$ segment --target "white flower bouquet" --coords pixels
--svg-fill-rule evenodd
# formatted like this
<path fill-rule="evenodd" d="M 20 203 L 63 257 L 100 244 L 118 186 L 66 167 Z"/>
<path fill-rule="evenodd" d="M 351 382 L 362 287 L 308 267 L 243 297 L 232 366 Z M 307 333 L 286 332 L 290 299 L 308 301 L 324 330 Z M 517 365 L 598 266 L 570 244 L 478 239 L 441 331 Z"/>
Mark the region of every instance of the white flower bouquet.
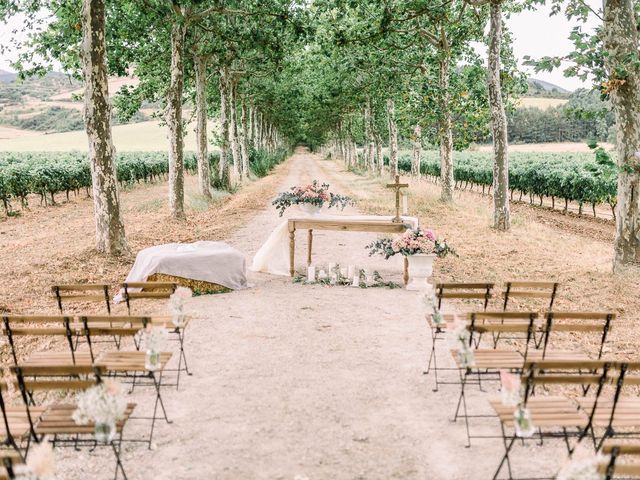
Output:
<path fill-rule="evenodd" d="M 146 352 L 145 365 L 146 369 L 152 372 L 156 370 L 160 367 L 160 353 L 166 343 L 168 336 L 168 332 L 166 328 L 157 326 L 148 325 L 146 329 L 143 330 L 141 334 L 144 348 Z"/>
<path fill-rule="evenodd" d="M 97 385 L 86 390 L 78 395 L 78 399 L 77 408 L 71 416 L 77 425 L 86 425 L 90 423 L 95 423 L 95 432 L 96 440 L 107 443 L 110 442 L 115 434 L 115 422 L 119 420 L 123 417 L 127 407 L 127 402 L 122 393 L 122 389 L 119 383 L 111 381 L 105 381 Z"/>
<path fill-rule="evenodd" d="M 172 322 L 177 327 L 184 325 L 184 308 L 187 300 L 193 297 L 193 293 L 191 289 L 184 287 L 178 287 L 169 299 L 169 310 L 172 316 Z"/>

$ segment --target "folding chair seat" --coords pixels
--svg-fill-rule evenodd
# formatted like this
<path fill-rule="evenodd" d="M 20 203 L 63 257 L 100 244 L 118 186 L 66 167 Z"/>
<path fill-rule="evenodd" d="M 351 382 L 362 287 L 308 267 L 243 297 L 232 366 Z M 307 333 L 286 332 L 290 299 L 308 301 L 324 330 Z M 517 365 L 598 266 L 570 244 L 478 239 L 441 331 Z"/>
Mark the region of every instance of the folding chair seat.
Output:
<path fill-rule="evenodd" d="M 51 286 L 51 290 L 61 315 L 64 313 L 64 306 L 69 303 L 81 304 L 90 303 L 104 303 L 106 313 L 111 314 L 111 300 L 109 292 L 109 286 L 105 284 L 64 284 Z"/>
<path fill-rule="evenodd" d="M 465 312 L 443 312 L 443 301 L 457 301 L 472 302 L 476 308 L 479 302 L 485 311 L 492 296 L 493 283 L 483 283 L 437 283 L 435 286 L 435 295 L 437 303 L 437 309 L 443 320 L 441 323 L 435 323 L 433 314 L 427 313 L 426 319 L 431 333 L 432 341 L 428 364 L 424 374 L 429 374 L 433 364 L 435 386 L 434 391 L 438 391 L 439 385 L 447 382 L 440 382 L 438 378 L 438 371 L 453 370 L 446 367 L 438 367 L 436 347 L 438 341 L 442 341 L 447 331 L 456 319 L 461 316 L 465 316 Z"/>

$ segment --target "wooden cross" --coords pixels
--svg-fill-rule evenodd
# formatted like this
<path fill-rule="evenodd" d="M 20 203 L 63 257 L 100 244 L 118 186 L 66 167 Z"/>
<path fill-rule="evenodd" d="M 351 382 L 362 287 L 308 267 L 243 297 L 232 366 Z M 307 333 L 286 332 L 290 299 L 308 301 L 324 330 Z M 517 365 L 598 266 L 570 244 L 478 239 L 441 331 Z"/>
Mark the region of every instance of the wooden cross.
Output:
<path fill-rule="evenodd" d="M 401 184 L 399 175 L 395 175 L 395 183 L 385 185 L 387 188 L 391 188 L 395 189 L 396 201 L 396 215 L 394 219 L 392 219 L 392 223 L 401 223 L 402 221 L 400 215 L 400 189 L 408 187 L 410 186 L 407 184 Z"/>

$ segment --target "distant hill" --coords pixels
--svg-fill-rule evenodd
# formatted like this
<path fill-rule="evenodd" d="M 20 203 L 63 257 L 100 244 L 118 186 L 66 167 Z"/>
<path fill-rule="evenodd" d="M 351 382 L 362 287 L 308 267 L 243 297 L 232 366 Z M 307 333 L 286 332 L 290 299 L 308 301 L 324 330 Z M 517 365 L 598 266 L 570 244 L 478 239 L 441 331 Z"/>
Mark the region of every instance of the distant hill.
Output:
<path fill-rule="evenodd" d="M 546 81 L 530 78 L 527 81 L 529 88 L 526 96 L 535 96 L 557 98 L 567 98 L 572 92 L 559 86 Z"/>
<path fill-rule="evenodd" d="M 16 79 L 17 75 L 14 73 L 0 69 L 0 83 L 8 83 L 12 82 Z"/>

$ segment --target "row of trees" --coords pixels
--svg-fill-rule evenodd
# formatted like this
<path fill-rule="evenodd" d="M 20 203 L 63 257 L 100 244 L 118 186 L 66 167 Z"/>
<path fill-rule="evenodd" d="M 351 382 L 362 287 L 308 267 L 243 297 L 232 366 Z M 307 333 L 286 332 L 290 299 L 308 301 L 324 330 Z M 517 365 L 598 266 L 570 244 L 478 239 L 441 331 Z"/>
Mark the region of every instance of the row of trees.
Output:
<path fill-rule="evenodd" d="M 56 60 L 66 71 L 84 80 L 84 118 L 91 162 L 96 225 L 96 244 L 99 251 L 116 254 L 127 250 L 115 172 L 115 156 L 110 123 L 112 104 L 108 89 L 108 76 L 134 74 L 141 81 L 138 86 L 121 90 L 112 102 L 123 119 L 134 115 L 145 101 L 162 104 L 162 117 L 167 126 L 169 141 L 169 201 L 172 217 L 184 218 L 184 138 L 187 122 L 184 107 L 189 100 L 195 107 L 199 186 L 202 194 L 211 198 L 211 178 L 227 188 L 249 176 L 249 148 L 261 148 L 271 151 L 286 143 L 294 121 L 280 100 L 280 91 L 272 87 L 278 83 L 280 64 L 289 51 L 295 47 L 304 34 L 295 4 L 284 0 L 253 1 L 247 0 L 216 2 L 161 0 L 86 0 L 64 1 L 4 1 L 0 6 L 0 19 L 6 20 L 15 15 L 25 17 L 25 28 L 37 31 L 23 45 L 14 39 L 14 45 L 21 55 L 15 65 L 23 77 L 45 73 Z M 209 172 L 207 119 L 214 116 L 220 118 L 221 130 L 215 141 L 222 149 L 218 172 Z"/>
<path fill-rule="evenodd" d="M 37 58 L 56 59 L 72 72 L 84 67 L 86 124 L 92 160 L 99 250 L 115 252 L 126 248 L 113 173 L 113 149 L 110 132 L 107 75 L 133 73 L 141 80 L 138 87 L 119 92 L 114 103 L 122 115 L 132 115 L 145 100 L 164 104 L 164 116 L 170 135 L 170 204 L 173 217 L 184 217 L 184 105 L 189 99 L 195 107 L 201 193 L 208 195 L 210 174 L 225 186 L 247 177 L 247 153 L 250 143 L 272 149 L 283 142 L 304 143 L 312 147 L 331 144 L 335 152 L 350 164 L 357 162 L 356 145 L 364 145 L 361 167 L 379 175 L 384 168 L 382 146 L 389 146 L 391 174 L 397 173 L 399 139 L 413 142 L 412 170 L 418 173 L 423 141 L 439 145 L 442 201 L 453 201 L 455 151 L 490 133 L 494 147 L 494 227 L 509 230 L 508 128 L 506 111 L 527 86 L 511 52 L 511 33 L 505 30 L 503 16 L 537 6 L 539 0 L 449 0 L 435 3 L 429 0 L 316 0 L 312 2 L 284 0 L 78 0 L 61 2 L 57 0 L 3 1 L 0 17 L 24 13 L 31 23 L 39 21 L 43 8 L 54 16 L 41 33 L 32 37 L 18 65 L 26 74 L 42 68 Z M 580 21 L 593 14 L 601 16 L 602 24 L 593 35 L 578 29 L 572 33 L 576 51 L 563 60 L 572 62 L 568 74 L 593 76 L 603 95 L 609 100 L 618 130 L 619 189 L 617 208 L 616 265 L 640 263 L 640 216 L 639 189 L 640 105 L 637 19 L 632 0 L 605 0 L 602 12 L 593 11 L 580 0 L 550 0 L 554 9 Z M 219 117 L 221 127 L 217 141 L 222 152 L 219 172 L 207 172 L 207 118 Z M 563 59 L 547 58 L 535 61 L 537 68 L 556 68 Z M 485 43 L 487 62 L 473 47 Z"/>
<path fill-rule="evenodd" d="M 420 159 L 421 138 L 440 147 L 441 200 L 452 202 L 454 149 L 464 147 L 473 139 L 491 134 L 494 147 L 493 189 L 494 193 L 494 227 L 501 230 L 509 230 L 508 128 L 505 110 L 513 106 L 513 98 L 524 91 L 524 78 L 518 73 L 511 51 L 511 33 L 504 30 L 504 13 L 515 13 L 524 8 L 534 8 L 541 2 L 509 0 L 451 0 L 435 5 L 430 1 L 343 2 L 327 0 L 314 2 L 319 33 L 316 37 L 318 56 L 329 64 L 329 91 L 336 93 L 336 108 L 328 110 L 323 131 L 331 139 L 335 152 L 350 164 L 355 161 L 355 143 L 364 144 L 363 167 L 373 172 L 381 172 L 380 136 L 387 136 L 391 174 L 396 173 L 398 136 L 413 140 L 413 172 L 417 172 Z M 637 147 L 640 123 L 637 74 L 639 69 L 637 19 L 633 0 L 606 0 L 599 12 L 580 0 L 551 0 L 555 14 L 563 13 L 580 23 L 593 14 L 603 22 L 592 34 L 576 27 L 571 35 L 576 50 L 564 58 L 546 58 L 528 62 L 540 69 L 558 68 L 564 60 L 570 64 L 565 73 L 593 79 L 598 94 L 611 105 L 611 114 L 617 126 L 618 192 L 614 267 L 640 264 L 640 203 L 637 193 L 640 182 L 640 154 Z M 599 112 L 578 100 L 570 112 L 574 118 L 606 121 L 606 111 Z M 477 42 L 485 42 L 488 60 L 486 66 L 471 46 Z"/>

